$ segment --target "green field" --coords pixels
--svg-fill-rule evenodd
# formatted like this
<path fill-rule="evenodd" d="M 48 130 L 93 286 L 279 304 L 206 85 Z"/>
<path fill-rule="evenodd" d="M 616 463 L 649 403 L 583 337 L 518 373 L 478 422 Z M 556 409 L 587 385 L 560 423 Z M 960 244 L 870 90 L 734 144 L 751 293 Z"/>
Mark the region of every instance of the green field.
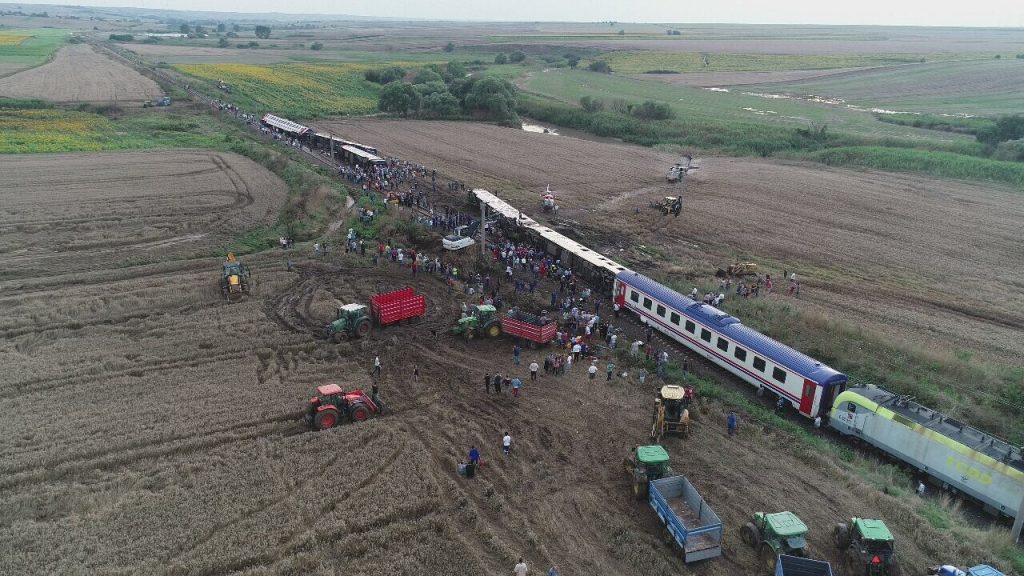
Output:
<path fill-rule="evenodd" d="M 13 71 L 38 65 L 48 61 L 55 52 L 69 40 L 68 31 L 52 29 L 29 29 L 27 30 L 2 30 L 0 34 L 6 35 L 25 36 L 29 37 L 17 43 L 0 43 L 0 76 Z"/>
<path fill-rule="evenodd" d="M 718 92 L 692 87 L 675 86 L 652 80 L 644 80 L 579 70 L 553 69 L 546 72 L 535 73 L 524 86 L 527 91 L 575 106 L 581 97 L 586 96 L 602 99 L 608 104 L 617 99 L 639 102 L 650 100 L 668 103 L 682 122 L 698 121 L 724 125 L 738 124 L 757 125 L 779 128 L 804 128 L 814 125 L 827 125 L 829 130 L 872 139 L 891 138 L 942 146 L 971 141 L 968 136 L 895 125 L 878 121 L 872 114 L 836 106 L 820 105 L 793 99 L 775 99 L 746 95 L 739 89 L 728 92 Z"/>
<path fill-rule="evenodd" d="M 913 54 L 816 55 L 808 54 L 708 54 L 706 67 L 703 54 L 695 52 L 629 51 L 607 53 L 599 58 L 607 62 L 617 74 L 635 74 L 658 71 L 685 73 L 692 72 L 753 71 L 821 70 L 886 66 L 921 62 L 934 59 L 937 55 Z M 979 55 L 944 54 L 937 56 L 945 60 L 978 59 Z"/>
<path fill-rule="evenodd" d="M 803 94 L 810 93 L 842 98 L 853 104 L 920 113 L 992 115 L 1021 113 L 1024 109 L 1024 60 L 1014 58 L 991 59 L 953 62 L 937 62 L 874 70 L 828 78 L 764 85 L 758 89 Z"/>

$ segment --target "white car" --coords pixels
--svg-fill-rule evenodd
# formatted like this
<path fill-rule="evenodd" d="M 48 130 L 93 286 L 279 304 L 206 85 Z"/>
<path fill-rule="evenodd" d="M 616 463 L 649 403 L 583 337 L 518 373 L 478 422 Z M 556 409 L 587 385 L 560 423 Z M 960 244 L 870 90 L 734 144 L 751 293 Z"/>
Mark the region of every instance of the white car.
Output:
<path fill-rule="evenodd" d="M 471 237 L 465 236 L 461 236 L 453 234 L 443 238 L 442 243 L 444 248 L 448 250 L 459 250 L 473 245 L 477 242 Z"/>

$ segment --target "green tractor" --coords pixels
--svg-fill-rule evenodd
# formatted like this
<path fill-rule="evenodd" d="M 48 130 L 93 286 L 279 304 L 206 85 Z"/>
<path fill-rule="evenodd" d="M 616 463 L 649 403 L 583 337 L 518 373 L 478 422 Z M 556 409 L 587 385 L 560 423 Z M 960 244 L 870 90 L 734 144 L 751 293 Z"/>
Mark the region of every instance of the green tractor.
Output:
<path fill-rule="evenodd" d="M 495 306 L 486 305 L 473 306 L 468 309 L 465 316 L 461 318 L 453 329 L 452 333 L 457 336 L 462 335 L 467 341 L 482 334 L 495 339 L 502 335 L 502 326 Z"/>
<path fill-rule="evenodd" d="M 853 517 L 848 523 L 840 523 L 835 526 L 833 534 L 836 547 L 845 551 L 844 560 L 847 574 L 851 576 L 899 576 L 900 570 L 896 561 L 893 536 L 883 521 Z"/>
<path fill-rule="evenodd" d="M 367 306 L 353 303 L 344 305 L 338 307 L 336 320 L 325 327 L 324 336 L 338 343 L 356 337 L 361 338 L 366 336 L 370 330 L 370 319 L 367 313 Z"/>
<path fill-rule="evenodd" d="M 637 499 L 645 499 L 648 495 L 649 482 L 670 476 L 672 472 L 669 462 L 669 455 L 661 445 L 649 445 L 647 446 L 637 446 L 631 456 L 624 459 L 623 464 L 626 474 L 632 477 L 633 492 Z"/>
<path fill-rule="evenodd" d="M 807 526 L 794 514 L 787 511 L 770 514 L 761 512 L 754 513 L 752 521 L 745 524 L 741 529 L 741 539 L 756 550 L 770 573 L 774 574 L 776 561 L 779 554 L 801 557 L 805 556 Z"/>

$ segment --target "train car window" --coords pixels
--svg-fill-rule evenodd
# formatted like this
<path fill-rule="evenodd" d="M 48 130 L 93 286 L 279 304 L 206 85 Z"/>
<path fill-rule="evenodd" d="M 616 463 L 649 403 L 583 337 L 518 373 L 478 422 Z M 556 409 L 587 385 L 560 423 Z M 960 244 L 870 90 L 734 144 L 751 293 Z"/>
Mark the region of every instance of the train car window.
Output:
<path fill-rule="evenodd" d="M 644 298 L 643 303 L 644 308 L 651 309 L 653 304 L 652 300 L 648 298 Z"/>
<path fill-rule="evenodd" d="M 775 367 L 772 374 L 773 378 L 780 383 L 784 383 L 786 379 L 787 373 L 783 370 L 777 367 Z"/>
<path fill-rule="evenodd" d="M 638 303 L 640 299 L 639 293 L 635 291 L 631 291 L 630 295 L 630 299 L 634 302 Z"/>
<path fill-rule="evenodd" d="M 766 367 L 766 363 L 765 360 L 755 355 L 753 362 L 753 367 L 763 373 Z"/>
<path fill-rule="evenodd" d="M 678 326 L 680 323 L 680 315 L 677 313 L 673 312 L 670 316 L 670 322 Z"/>
<path fill-rule="evenodd" d="M 700 334 L 701 339 L 707 342 L 711 342 L 711 333 L 710 331 L 706 329 L 702 329 L 701 332 L 701 336 Z"/>
<path fill-rule="evenodd" d="M 688 319 L 685 323 L 685 330 L 691 333 L 696 333 L 696 328 L 695 323 L 689 320 Z"/>
<path fill-rule="evenodd" d="M 663 305 L 658 305 L 657 308 L 657 314 L 660 316 L 664 317 L 666 313 L 666 309 Z"/>
<path fill-rule="evenodd" d="M 719 349 L 723 351 L 728 351 L 729 343 L 726 339 L 719 337 L 716 344 Z"/>
<path fill-rule="evenodd" d="M 734 357 L 741 361 L 745 362 L 747 354 L 746 350 L 738 346 L 734 350 Z"/>

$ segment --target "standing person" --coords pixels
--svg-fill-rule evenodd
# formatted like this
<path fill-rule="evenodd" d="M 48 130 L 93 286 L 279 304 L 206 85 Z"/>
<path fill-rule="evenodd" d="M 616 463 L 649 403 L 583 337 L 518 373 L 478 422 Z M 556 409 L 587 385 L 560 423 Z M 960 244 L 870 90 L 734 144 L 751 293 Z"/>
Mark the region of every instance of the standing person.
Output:
<path fill-rule="evenodd" d="M 485 388 L 485 393 L 490 393 L 491 383 L 491 377 L 490 372 L 486 373 L 484 378 Z"/>
<path fill-rule="evenodd" d="M 522 381 L 517 377 L 516 377 L 511 380 L 512 390 L 512 395 L 515 399 L 519 397 L 520 389 L 522 385 Z"/>
<path fill-rule="evenodd" d="M 572 349 L 572 353 L 574 360 L 579 361 L 581 353 L 581 346 L 578 341 L 573 344 Z"/>
<path fill-rule="evenodd" d="M 414 366 L 413 375 L 414 379 L 414 383 L 418 383 L 418 379 L 419 375 L 418 365 Z"/>
<path fill-rule="evenodd" d="M 620 316 L 620 305 L 616 301 L 613 305 L 613 313 L 615 318 L 619 318 Z"/>
<path fill-rule="evenodd" d="M 918 484 L 916 489 L 916 493 L 919 497 L 923 497 L 925 493 L 926 489 L 926 487 L 923 481 L 919 479 Z"/>
<path fill-rule="evenodd" d="M 738 426 L 738 418 L 735 411 L 730 411 L 727 420 L 727 425 L 728 435 L 732 436 L 736 433 Z"/>
<path fill-rule="evenodd" d="M 648 373 L 646 369 L 642 367 L 641 368 L 639 372 L 639 381 L 641 385 L 644 385 L 646 377 L 647 377 Z"/>
<path fill-rule="evenodd" d="M 800 295 L 800 283 L 796 281 L 795 286 L 795 297 L 799 299 Z"/>
<path fill-rule="evenodd" d="M 528 568 L 523 558 L 520 558 L 518 563 L 515 566 L 513 572 L 514 576 L 527 576 Z"/>
<path fill-rule="evenodd" d="M 613 333 L 613 334 L 610 335 L 609 340 L 610 346 L 613 350 L 617 348 L 617 335 Z"/>
<path fill-rule="evenodd" d="M 375 375 L 379 377 L 381 374 L 381 364 L 380 360 L 379 355 L 376 355 L 374 361 L 374 369 Z"/>
<path fill-rule="evenodd" d="M 573 361 L 573 357 L 571 354 L 567 354 L 565 358 L 564 367 L 564 372 L 568 373 L 572 370 L 571 369 Z"/>
<path fill-rule="evenodd" d="M 529 366 L 531 381 L 536 381 L 537 379 L 539 367 L 538 363 L 534 360 Z"/>
<path fill-rule="evenodd" d="M 588 369 L 589 377 L 590 380 L 594 380 L 596 376 L 598 369 L 596 365 L 596 361 L 594 361 Z"/>
<path fill-rule="evenodd" d="M 559 572 L 557 568 L 557 565 L 552 565 L 549 569 L 547 576 L 559 576 Z"/>
<path fill-rule="evenodd" d="M 501 387 L 502 377 L 500 373 L 496 373 L 492 380 L 494 389 L 496 393 L 501 394 Z"/>
<path fill-rule="evenodd" d="M 512 449 L 512 438 L 510 434 L 506 431 L 503 436 L 502 443 L 503 452 L 505 456 L 510 456 Z"/>
<path fill-rule="evenodd" d="M 515 343 L 513 350 L 513 355 L 514 365 L 520 365 L 520 361 L 521 349 L 518 343 Z"/>
<path fill-rule="evenodd" d="M 684 377 L 688 377 L 689 375 L 689 371 L 690 367 L 689 358 L 688 356 L 684 356 L 682 367 Z"/>
<path fill-rule="evenodd" d="M 611 381 L 615 366 L 612 362 L 608 362 L 607 367 L 607 381 Z"/>

